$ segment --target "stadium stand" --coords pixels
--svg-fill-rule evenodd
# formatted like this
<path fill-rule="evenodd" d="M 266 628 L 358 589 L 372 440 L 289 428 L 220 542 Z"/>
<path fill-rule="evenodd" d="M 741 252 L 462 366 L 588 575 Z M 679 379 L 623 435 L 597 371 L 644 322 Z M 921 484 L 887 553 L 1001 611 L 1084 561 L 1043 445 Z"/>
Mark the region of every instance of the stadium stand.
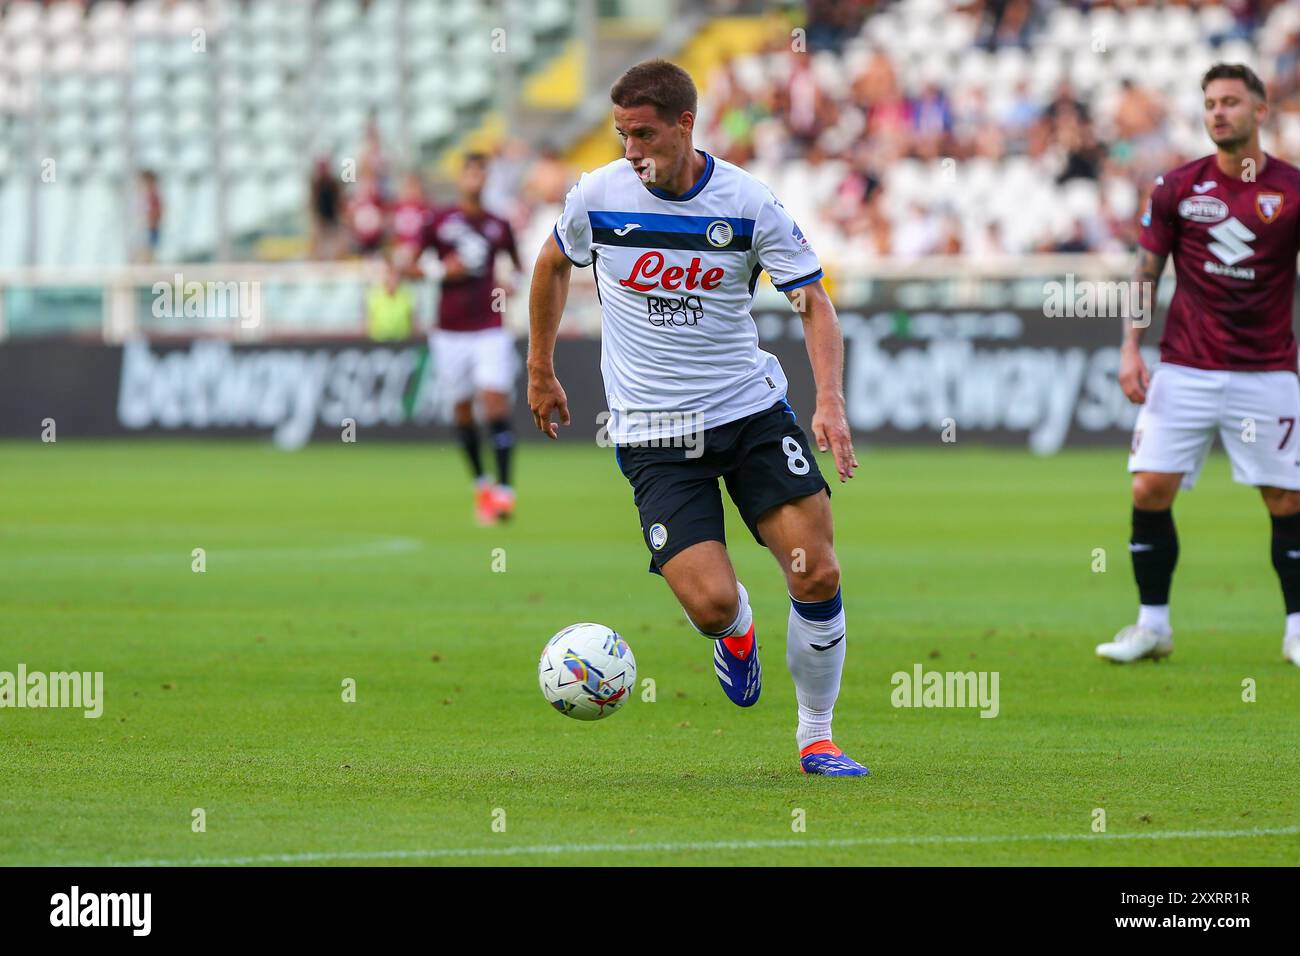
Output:
<path fill-rule="evenodd" d="M 496 95 L 491 29 L 504 15 L 473 0 L 345 0 L 199 3 L 154 1 L 38 4 L 21 0 L 4 5 L 0 26 L 0 207 L 7 225 L 0 243 L 0 266 L 108 265 L 127 261 L 137 244 L 131 170 L 157 170 L 165 208 L 185 213 L 165 217 L 155 256 L 160 262 L 208 259 L 217 254 L 220 228 L 243 242 L 275 230 L 301 230 L 312 158 L 354 155 L 361 149 L 370 123 L 407 164 L 428 160 L 477 122 Z M 508 0 L 502 10 L 512 29 L 504 50 L 523 73 L 550 54 L 572 27 L 564 0 Z M 33 168 L 67 188 L 37 190 Z"/>
<path fill-rule="evenodd" d="M 12 0 L 0 12 L 0 267 L 112 267 L 136 260 L 175 263 L 249 259 L 288 235 L 284 256 L 335 255 L 309 236 L 313 169 L 355 158 L 357 181 L 336 183 L 341 217 L 367 188 L 392 197 L 404 169 L 447 173 L 467 139 L 496 152 L 488 192 L 517 228 L 525 260 L 546 239 L 566 185 L 580 170 L 618 156 L 603 90 L 593 84 L 583 103 L 589 124 L 550 141 L 490 125 L 502 102 L 543 74 L 557 103 L 584 72 L 573 51 L 592 42 L 567 0 L 207 0 L 157 0 L 36 3 Z M 752 4 L 715 2 L 690 8 L 703 19 L 682 47 L 664 51 L 689 63 L 702 88 L 698 143 L 767 180 L 814 239 L 833 279 L 950 256 L 967 263 L 1015 262 L 1033 254 L 1124 253 L 1132 246 L 1144 191 L 1156 173 L 1206 151 L 1197 79 L 1216 60 L 1249 62 L 1268 82 L 1273 111 L 1265 146 L 1281 157 L 1300 161 L 1300 5 L 1269 0 L 1187 3 L 1051 3 L 1026 0 L 844 0 L 775 5 L 761 18 Z M 361 293 L 354 289 L 344 303 L 327 285 L 287 292 L 275 313 L 351 321 Z M 162 224 L 152 249 L 143 234 L 150 215 L 138 172 L 157 171 Z M 490 43 L 496 22 L 511 23 L 506 74 Z M 601 0 L 601 9 L 641 5 Z"/>
<path fill-rule="evenodd" d="M 702 114 L 711 147 L 766 180 L 801 220 L 812 222 L 825 257 L 845 269 L 867 268 L 881 256 L 907 260 L 938 253 L 983 258 L 1042 252 L 1122 251 L 1132 246 L 1141 193 L 1158 173 L 1209 150 L 1201 119 L 1199 77 L 1214 61 L 1248 62 L 1269 82 L 1274 112 L 1267 147 L 1285 159 L 1300 159 L 1300 4 L 1105 5 L 973 4 L 957 15 L 945 0 L 901 0 L 874 15 L 859 29 L 819 30 L 813 3 L 807 54 L 791 50 L 786 37 L 718 68 L 707 84 Z"/>

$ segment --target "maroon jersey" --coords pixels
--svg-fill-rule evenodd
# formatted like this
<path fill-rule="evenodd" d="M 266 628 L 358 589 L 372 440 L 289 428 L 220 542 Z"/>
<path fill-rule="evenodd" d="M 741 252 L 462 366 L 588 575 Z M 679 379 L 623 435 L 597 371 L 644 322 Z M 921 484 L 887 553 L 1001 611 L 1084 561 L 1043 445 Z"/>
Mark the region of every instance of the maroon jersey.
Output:
<path fill-rule="evenodd" d="M 1177 286 L 1168 310 L 1160 346 L 1161 361 L 1195 368 L 1252 371 L 1297 370 L 1297 347 L 1291 324 L 1300 234 L 1300 170 L 1269 155 L 1253 183 L 1224 175 L 1212 155 L 1194 161 L 1158 178 L 1141 225 L 1140 244 L 1155 255 L 1173 255 Z"/>
<path fill-rule="evenodd" d="M 418 247 L 423 244 L 425 233 L 432 211 L 428 204 L 422 200 L 399 200 L 393 207 L 391 219 L 393 239 L 398 245 Z"/>
<path fill-rule="evenodd" d="M 386 212 L 383 198 L 377 189 L 360 187 L 348 200 L 348 216 L 354 238 L 358 245 L 366 249 L 377 248 L 382 242 L 384 233 Z"/>
<path fill-rule="evenodd" d="M 494 266 L 498 253 L 506 252 L 519 269 L 519 260 L 512 229 L 507 221 L 484 211 L 472 216 L 458 206 L 436 211 L 429 225 L 427 243 L 443 260 L 453 253 L 463 266 L 466 274 L 455 278 L 444 278 L 441 288 L 438 322 L 440 328 L 457 331 L 471 331 L 502 326 L 503 316 L 495 292 Z"/>

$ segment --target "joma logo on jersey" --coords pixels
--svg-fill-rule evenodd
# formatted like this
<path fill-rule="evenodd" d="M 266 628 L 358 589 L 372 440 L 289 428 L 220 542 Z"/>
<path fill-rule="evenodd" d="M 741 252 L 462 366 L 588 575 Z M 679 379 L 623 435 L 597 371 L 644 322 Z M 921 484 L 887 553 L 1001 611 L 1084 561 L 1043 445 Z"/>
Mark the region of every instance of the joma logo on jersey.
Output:
<path fill-rule="evenodd" d="M 687 268 L 672 266 L 664 269 L 665 257 L 661 252 L 651 251 L 643 254 L 636 260 L 629 275 L 625 278 L 618 280 L 620 285 L 642 292 L 647 292 L 657 287 L 669 290 L 683 289 L 688 291 L 697 289 L 712 290 L 719 286 L 724 275 L 723 268 L 711 268 L 700 274 L 703 264 L 700 256 L 693 257 Z"/>

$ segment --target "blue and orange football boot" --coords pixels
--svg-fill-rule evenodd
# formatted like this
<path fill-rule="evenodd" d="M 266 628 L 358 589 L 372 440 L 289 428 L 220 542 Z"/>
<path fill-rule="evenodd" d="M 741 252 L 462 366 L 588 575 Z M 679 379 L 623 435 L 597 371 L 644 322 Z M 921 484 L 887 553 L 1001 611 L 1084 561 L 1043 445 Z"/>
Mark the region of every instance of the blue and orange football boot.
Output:
<path fill-rule="evenodd" d="M 869 769 L 844 755 L 842 751 L 829 740 L 822 740 L 814 743 L 802 749 L 800 753 L 801 771 L 806 774 L 834 776 L 862 776 L 869 775 Z"/>
<path fill-rule="evenodd" d="M 482 481 L 475 488 L 475 517 L 477 525 L 484 527 L 496 524 L 498 519 L 498 508 L 493 487 L 488 481 Z"/>
<path fill-rule="evenodd" d="M 731 701 L 740 707 L 748 707 L 757 702 L 761 691 L 761 670 L 753 623 L 745 635 L 714 640 L 714 669 L 723 690 Z"/>

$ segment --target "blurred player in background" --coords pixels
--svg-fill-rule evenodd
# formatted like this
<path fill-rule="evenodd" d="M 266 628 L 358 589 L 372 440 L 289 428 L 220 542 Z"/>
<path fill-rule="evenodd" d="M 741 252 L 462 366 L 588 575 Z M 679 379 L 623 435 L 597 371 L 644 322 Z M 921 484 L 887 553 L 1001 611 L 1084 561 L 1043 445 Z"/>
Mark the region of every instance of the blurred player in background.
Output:
<path fill-rule="evenodd" d="M 385 241 L 387 208 L 379 180 L 373 173 L 363 170 L 357 180 L 355 187 L 349 196 L 345 208 L 347 221 L 355 253 L 361 255 L 372 255 L 382 251 Z"/>
<path fill-rule="evenodd" d="M 458 178 L 459 202 L 435 213 L 429 222 L 425 243 L 440 259 L 443 269 L 437 326 L 430 334 L 430 346 L 441 385 L 452 404 L 457 433 L 475 480 L 475 516 L 481 525 L 510 518 L 516 503 L 509 470 L 514 439 L 510 423 L 510 407 L 518 365 L 512 336 L 502 323 L 505 305 L 521 269 L 513 232 L 507 221 L 486 211 L 481 200 L 487 172 L 487 158 L 481 154 L 468 154 Z M 474 403 L 476 396 L 491 433 L 495 452 L 497 483 L 489 480 L 482 463 Z M 503 285 L 495 280 L 495 262 L 500 253 L 509 255 L 515 275 Z"/>
<path fill-rule="evenodd" d="M 423 182 L 418 172 L 410 171 L 404 175 L 398 194 L 391 211 L 391 230 L 393 259 L 399 269 L 408 277 L 418 277 L 419 273 L 416 264 L 422 250 L 430 219 L 434 211 L 426 196 Z"/>
<path fill-rule="evenodd" d="M 1150 376 L 1139 351 L 1144 324 L 1128 323 L 1121 355 L 1120 383 L 1128 399 L 1143 406 L 1135 424 L 1128 470 L 1134 472 L 1131 553 L 1141 603 L 1137 621 L 1097 648 L 1097 654 L 1116 662 L 1165 657 L 1173 651 L 1168 592 L 1180 548 L 1171 509 L 1179 488 L 1192 486 L 1219 431 L 1237 482 L 1258 487 L 1272 520 L 1272 561 L 1281 583 L 1286 612 L 1283 654 L 1300 666 L 1300 433 L 1300 391 L 1292 312 L 1300 234 L 1300 170 L 1262 151 L 1258 132 L 1268 113 L 1265 87 L 1246 65 L 1217 64 L 1202 80 L 1205 128 L 1218 150 L 1159 177 L 1142 221 L 1136 281 L 1154 290 L 1169 254 L 1173 255 L 1177 283 L 1160 343 L 1160 366 Z"/>

